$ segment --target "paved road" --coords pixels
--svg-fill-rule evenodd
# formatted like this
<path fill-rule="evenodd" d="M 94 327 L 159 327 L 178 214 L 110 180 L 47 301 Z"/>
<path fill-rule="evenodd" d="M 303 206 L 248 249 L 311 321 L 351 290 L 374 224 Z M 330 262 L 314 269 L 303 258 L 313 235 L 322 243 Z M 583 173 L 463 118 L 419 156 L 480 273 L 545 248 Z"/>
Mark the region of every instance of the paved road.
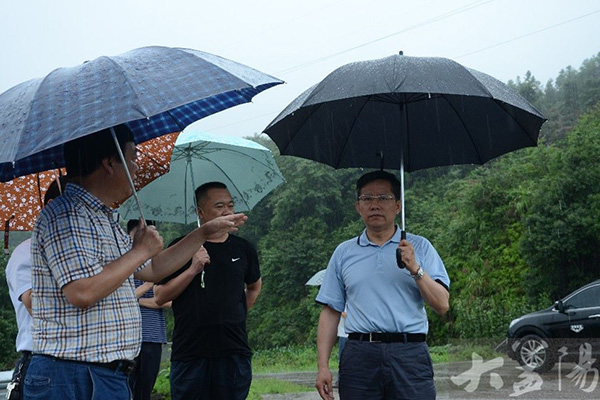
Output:
<path fill-rule="evenodd" d="M 578 399 L 600 400 L 600 374 L 598 370 L 590 369 L 586 374 L 575 364 L 564 364 L 560 366 L 555 366 L 552 371 L 541 375 L 526 373 L 514 361 L 507 359 L 497 360 L 482 360 L 480 364 L 469 362 L 458 362 L 435 365 L 436 383 L 439 400 L 504 400 L 512 398 L 517 399 L 569 400 Z M 300 372 L 281 374 L 266 374 L 256 375 L 255 378 L 268 377 L 292 382 L 314 388 L 316 372 Z M 310 392 L 279 395 L 264 395 L 262 400 L 320 400 L 316 389 Z M 339 398 L 335 390 L 335 399 Z"/>

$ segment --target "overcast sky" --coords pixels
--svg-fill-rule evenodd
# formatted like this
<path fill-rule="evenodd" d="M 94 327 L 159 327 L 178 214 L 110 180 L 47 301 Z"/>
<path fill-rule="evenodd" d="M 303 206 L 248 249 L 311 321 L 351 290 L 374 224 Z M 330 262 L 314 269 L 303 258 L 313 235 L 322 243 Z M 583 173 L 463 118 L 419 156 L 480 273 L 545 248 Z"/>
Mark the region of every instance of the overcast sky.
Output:
<path fill-rule="evenodd" d="M 385 57 L 403 50 L 405 55 L 447 57 L 506 82 L 530 71 L 544 84 L 568 65 L 578 69 L 584 60 L 600 53 L 600 0 L 254 0 L 185 1 L 177 0 L 114 0 L 92 1 L 70 0 L 1 0 L 0 5 L 0 32 L 1 36 L 0 93 L 27 79 L 43 76 L 57 67 L 70 66 L 104 55 L 116 55 L 138 47 L 153 45 L 192 48 L 216 54 L 248 65 L 286 81 L 285 85 L 277 86 L 256 96 L 252 104 L 238 106 L 197 122 L 195 128 L 217 133 L 246 136 L 261 132 L 291 100 L 339 66 L 351 62 Z"/>

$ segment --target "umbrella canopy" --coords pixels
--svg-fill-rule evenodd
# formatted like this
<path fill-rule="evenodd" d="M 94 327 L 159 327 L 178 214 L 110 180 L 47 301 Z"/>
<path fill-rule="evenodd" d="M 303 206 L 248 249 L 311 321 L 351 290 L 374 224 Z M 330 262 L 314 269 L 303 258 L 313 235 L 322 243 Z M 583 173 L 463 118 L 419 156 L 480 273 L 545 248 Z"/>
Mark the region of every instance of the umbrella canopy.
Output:
<path fill-rule="evenodd" d="M 400 169 L 403 192 L 403 173 L 431 167 L 459 164 L 482 164 L 491 159 L 516 149 L 536 145 L 539 131 L 546 118 L 521 96 L 497 79 L 444 58 L 410 57 L 400 54 L 385 58 L 348 64 L 335 70 L 320 82 L 303 93 L 285 108 L 265 130 L 284 155 L 293 155 L 329 164 L 335 168 L 352 167 L 363 167 Z M 404 232 L 404 195 L 402 194 L 402 229 Z"/>
<path fill-rule="evenodd" d="M 523 98 L 503 83 L 488 75 L 465 67 L 449 59 L 397 55 L 381 59 L 352 63 L 339 68 L 291 102 L 265 130 L 277 145 L 282 154 L 299 156 L 331 165 L 335 168 L 363 167 L 403 169 L 408 172 L 431 167 L 459 164 L 481 164 L 500 155 L 519 148 L 536 145 L 540 128 L 545 118 Z"/>
<path fill-rule="evenodd" d="M 5 183 L 0 183 L 0 221 L 3 229 L 15 231 L 29 231 L 33 230 L 37 217 L 43 205 L 44 196 L 50 185 L 59 175 L 59 170 L 49 170 L 20 177 Z M 140 189 L 153 180 L 168 172 L 168 164 L 178 133 L 171 133 L 137 145 L 138 158 L 137 162 L 139 169 L 134 179 L 135 189 Z M 64 168 L 60 173 L 65 176 Z"/>
<path fill-rule="evenodd" d="M 218 181 L 226 184 L 234 199 L 236 211 L 246 211 L 251 209 L 265 196 L 284 181 L 270 151 L 265 147 L 253 141 L 231 136 L 210 134 L 188 129 L 183 132 L 176 141 L 170 163 L 170 172 L 157 179 L 139 191 L 138 195 L 142 206 L 142 212 L 147 218 L 160 221 L 187 223 L 197 222 L 197 217 L 194 193 L 196 187 L 207 182 Z M 118 209 L 124 219 L 137 218 L 137 208 L 133 199 L 129 199 Z"/>
<path fill-rule="evenodd" d="M 312 286 L 318 286 L 322 284 L 326 269 L 323 269 L 314 274 L 305 284 L 305 285 Z"/>
<path fill-rule="evenodd" d="M 136 144 L 164 134 L 181 131 L 192 122 L 235 105 L 248 102 L 259 92 L 283 82 L 246 66 L 214 55 L 196 50 L 155 46 L 136 49 L 118 56 L 98 58 L 75 67 L 56 69 L 45 77 L 28 81 L 13 87 L 0 95 L 0 181 L 7 181 L 19 176 L 64 166 L 61 144 L 76 138 L 124 123 L 133 131 Z"/>

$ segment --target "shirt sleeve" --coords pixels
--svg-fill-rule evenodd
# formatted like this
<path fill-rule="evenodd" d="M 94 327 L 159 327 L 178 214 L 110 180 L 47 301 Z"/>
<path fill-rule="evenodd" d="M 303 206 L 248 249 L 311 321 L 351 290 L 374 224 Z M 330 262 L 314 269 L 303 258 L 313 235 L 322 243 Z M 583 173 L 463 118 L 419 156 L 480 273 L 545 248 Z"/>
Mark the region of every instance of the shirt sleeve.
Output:
<path fill-rule="evenodd" d="M 44 244 L 47 264 L 58 283 L 61 287 L 75 280 L 94 276 L 102 271 L 102 267 L 107 263 L 103 248 L 108 247 L 103 237 L 97 232 L 96 228 L 83 213 L 78 212 L 58 214 L 55 218 L 46 218 L 47 223 L 45 231 L 41 233 Z M 114 241 L 113 237 L 109 238 Z"/>
<path fill-rule="evenodd" d="M 245 284 L 251 284 L 257 282 L 261 278 L 261 274 L 259 266 L 258 253 L 254 246 L 250 243 L 246 241 L 247 247 L 246 253 L 247 255 L 247 269 L 245 279 Z"/>
<path fill-rule="evenodd" d="M 19 248 L 19 254 L 15 254 L 15 251 L 11 257 L 17 258 L 17 263 L 14 269 L 14 277 L 13 286 L 18 300 L 22 302 L 21 297 L 27 291 L 32 289 L 31 264 L 30 245 L 23 248 Z"/>
<path fill-rule="evenodd" d="M 345 308 L 345 291 L 342 277 L 343 249 L 342 245 L 337 247 L 332 256 L 327 267 L 321 286 L 316 298 L 316 302 L 328 306 L 337 311 L 342 312 Z"/>

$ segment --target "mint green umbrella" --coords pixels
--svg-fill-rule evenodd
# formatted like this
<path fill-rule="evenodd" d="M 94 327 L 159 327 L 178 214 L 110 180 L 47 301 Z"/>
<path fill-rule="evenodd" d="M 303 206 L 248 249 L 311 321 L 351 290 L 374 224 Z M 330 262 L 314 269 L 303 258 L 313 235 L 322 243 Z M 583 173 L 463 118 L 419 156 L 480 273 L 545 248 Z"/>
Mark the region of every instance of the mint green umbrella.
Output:
<path fill-rule="evenodd" d="M 198 222 L 194 194 L 195 188 L 204 183 L 215 181 L 223 182 L 227 186 L 233 197 L 236 211 L 249 211 L 271 191 L 285 181 L 280 172 L 269 149 L 253 141 L 233 136 L 211 134 L 187 128 L 178 136 L 171 158 L 170 171 L 144 187 L 138 193 L 143 215 L 147 219 L 188 224 Z M 131 197 L 119 207 L 119 212 L 124 219 L 139 218 L 139 210 Z"/>

